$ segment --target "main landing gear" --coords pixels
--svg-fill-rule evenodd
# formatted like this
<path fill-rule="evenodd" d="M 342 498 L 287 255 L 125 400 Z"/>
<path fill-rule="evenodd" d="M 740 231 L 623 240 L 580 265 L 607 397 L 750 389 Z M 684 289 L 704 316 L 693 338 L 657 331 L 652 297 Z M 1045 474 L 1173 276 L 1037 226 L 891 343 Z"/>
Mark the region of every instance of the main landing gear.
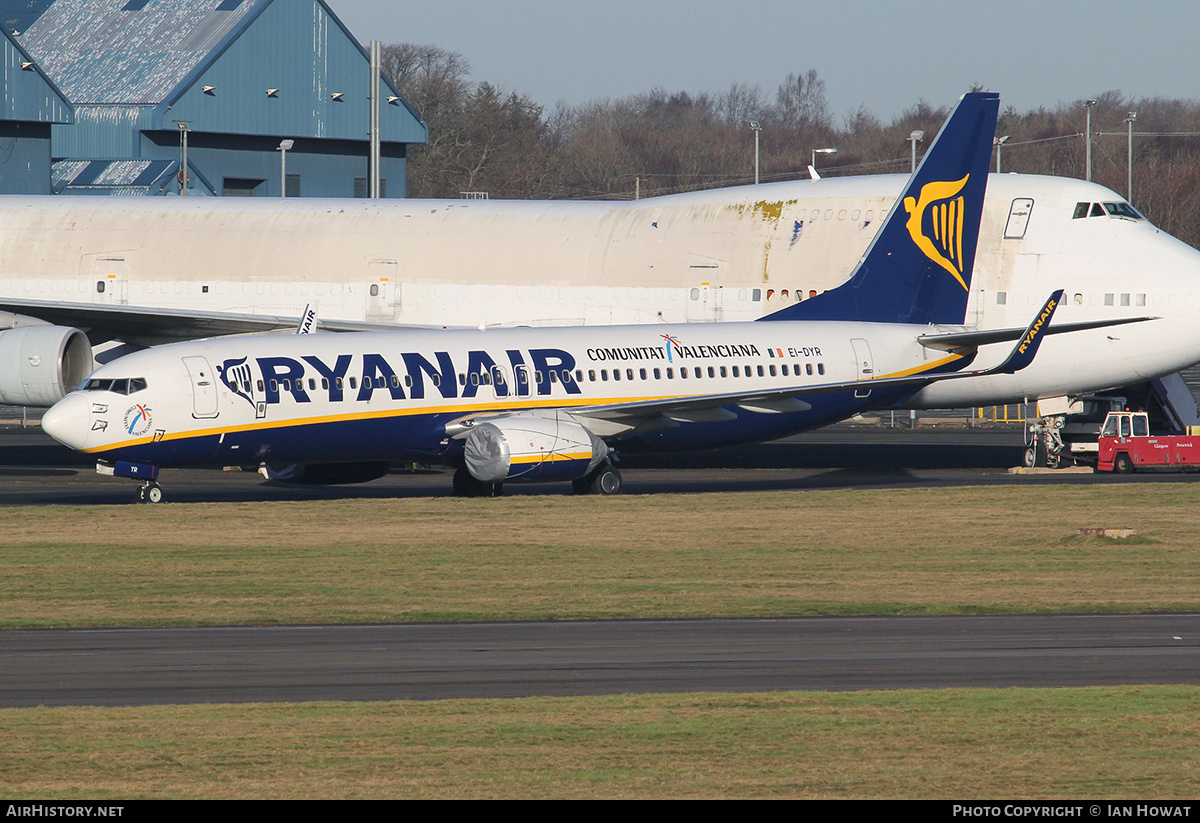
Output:
<path fill-rule="evenodd" d="M 622 478 L 619 472 L 611 463 L 605 462 L 599 466 L 586 476 L 572 481 L 573 490 L 574 494 L 589 494 L 612 495 L 619 494 L 623 484 Z"/>
<path fill-rule="evenodd" d="M 611 463 L 606 461 L 585 476 L 572 481 L 573 493 L 579 495 L 589 494 L 610 495 L 620 494 L 623 486 L 621 474 Z M 453 489 L 456 496 L 463 497 L 503 497 L 503 483 L 494 483 L 481 481 L 475 478 L 466 467 L 460 467 L 455 472 L 453 478 Z"/>
<path fill-rule="evenodd" d="M 492 483 L 480 481 L 470 474 L 469 470 L 464 466 L 457 469 L 453 477 L 453 489 L 456 496 L 463 497 L 503 497 L 503 483 Z"/>

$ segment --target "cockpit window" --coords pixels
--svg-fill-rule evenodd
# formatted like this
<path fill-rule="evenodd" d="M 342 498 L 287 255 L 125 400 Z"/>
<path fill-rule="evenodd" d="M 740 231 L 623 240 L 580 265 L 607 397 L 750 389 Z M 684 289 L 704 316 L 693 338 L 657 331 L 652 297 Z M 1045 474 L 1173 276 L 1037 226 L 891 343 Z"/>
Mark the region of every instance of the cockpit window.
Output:
<path fill-rule="evenodd" d="M 115 379 L 93 378 L 88 380 L 79 388 L 83 391 L 107 391 L 119 394 L 130 395 L 148 388 L 146 378 L 137 378 L 123 378 Z"/>
<path fill-rule="evenodd" d="M 1073 219 L 1079 219 L 1087 217 L 1100 217 L 1111 216 L 1137 220 L 1141 220 L 1145 218 L 1129 204 L 1125 202 L 1116 202 L 1096 203 L 1078 202 L 1075 207 L 1073 214 Z"/>
<path fill-rule="evenodd" d="M 1107 202 L 1103 204 L 1105 210 L 1112 216 L 1122 217 L 1137 220 L 1143 219 L 1141 215 L 1130 205 L 1124 202 Z"/>

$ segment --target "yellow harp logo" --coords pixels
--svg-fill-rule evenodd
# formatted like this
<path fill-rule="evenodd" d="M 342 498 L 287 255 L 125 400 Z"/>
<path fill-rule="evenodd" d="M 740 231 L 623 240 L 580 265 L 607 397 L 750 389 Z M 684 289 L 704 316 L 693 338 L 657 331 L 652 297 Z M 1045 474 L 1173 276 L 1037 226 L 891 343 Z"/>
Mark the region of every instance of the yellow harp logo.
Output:
<path fill-rule="evenodd" d="M 964 268 L 962 245 L 965 200 L 959 193 L 965 187 L 970 174 L 955 182 L 934 182 L 924 185 L 917 200 L 911 197 L 904 198 L 904 207 L 909 215 L 906 226 L 915 244 L 928 258 L 948 271 L 963 288 L 968 289 L 962 273 Z M 925 215 L 928 210 L 932 238 L 925 233 Z"/>

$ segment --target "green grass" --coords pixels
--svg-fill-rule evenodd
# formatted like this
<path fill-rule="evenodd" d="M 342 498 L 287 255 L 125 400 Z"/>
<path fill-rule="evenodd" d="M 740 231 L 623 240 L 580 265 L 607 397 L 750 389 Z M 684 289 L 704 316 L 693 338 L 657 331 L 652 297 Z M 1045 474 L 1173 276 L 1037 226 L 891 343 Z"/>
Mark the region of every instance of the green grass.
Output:
<path fill-rule="evenodd" d="M 1020 690 L 918 690 L 893 692 L 663 695 L 356 704 L 334 703 L 129 708 L 0 710 L 6 745 L 0 750 L 0 796 L 11 798 L 492 798 L 497 797 L 786 798 L 1195 798 L 1200 761 L 1194 744 L 1200 733 L 1200 687 L 1128 687 Z"/>
<path fill-rule="evenodd" d="M 0 627 L 247 624 L 498 619 L 1198 610 L 1200 601 L 1200 487 L 1188 483 L 1118 486 L 847 491 L 599 498 L 431 499 L 138 507 L 0 509 Z M 0 709 L 0 796 L 12 798 L 261 797 L 690 797 L 1191 798 L 1199 790 L 1200 686 L 1036 690 L 918 690 L 893 692 L 666 695 L 411 703 Z M 1136 538 L 1121 540 L 1074 536 L 1078 526 L 1137 529 Z"/>
<path fill-rule="evenodd" d="M 600 498 L 526 497 L 495 500 L 424 499 L 134 507 L 47 507 L 0 510 L 0 627 L 111 626 L 848 614 L 914 614 L 1197 610 L 1200 597 L 1200 485 L 829 491 Z M 1074 536 L 1079 526 L 1132 527 L 1138 536 L 1123 540 Z"/>

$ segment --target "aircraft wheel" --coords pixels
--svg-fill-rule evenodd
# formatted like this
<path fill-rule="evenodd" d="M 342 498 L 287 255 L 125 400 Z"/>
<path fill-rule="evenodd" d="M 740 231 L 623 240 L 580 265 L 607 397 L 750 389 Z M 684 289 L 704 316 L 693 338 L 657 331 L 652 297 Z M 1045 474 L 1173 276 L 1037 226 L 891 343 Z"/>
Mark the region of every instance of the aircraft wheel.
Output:
<path fill-rule="evenodd" d="M 1044 464 L 1045 458 L 1045 454 L 1039 439 L 1028 446 L 1025 452 L 1024 459 L 1024 467 L 1031 468 L 1037 467 L 1040 463 Z"/>
<path fill-rule="evenodd" d="M 464 467 L 460 467 L 455 472 L 453 478 L 453 489 L 456 496 L 463 497 L 478 497 L 482 492 L 482 484 Z"/>
<path fill-rule="evenodd" d="M 157 483 L 149 482 L 140 486 L 137 491 L 134 503 L 160 503 L 163 499 L 163 491 Z"/>
<path fill-rule="evenodd" d="M 607 495 L 614 495 L 620 493 L 623 483 L 620 473 L 610 465 L 605 465 L 597 471 L 591 482 L 591 491 L 596 494 Z"/>
<path fill-rule="evenodd" d="M 1117 455 L 1114 461 L 1114 471 L 1119 474 L 1131 474 L 1134 470 L 1134 465 L 1128 454 L 1122 453 Z"/>

